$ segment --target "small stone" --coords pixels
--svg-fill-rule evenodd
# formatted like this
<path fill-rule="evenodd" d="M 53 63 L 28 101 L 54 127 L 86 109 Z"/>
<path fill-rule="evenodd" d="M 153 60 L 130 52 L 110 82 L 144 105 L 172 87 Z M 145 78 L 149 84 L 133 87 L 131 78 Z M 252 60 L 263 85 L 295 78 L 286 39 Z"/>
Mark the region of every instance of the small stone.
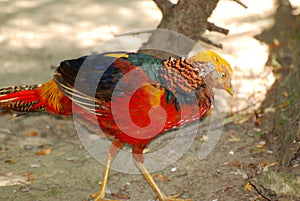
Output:
<path fill-rule="evenodd" d="M 73 161 L 73 162 L 78 160 L 78 158 L 76 157 L 69 157 L 65 159 L 68 161 Z"/>
<path fill-rule="evenodd" d="M 171 167 L 171 172 L 175 172 L 177 169 L 177 167 L 173 167 L 172 169 Z"/>
<path fill-rule="evenodd" d="M 41 166 L 38 164 L 31 164 L 30 167 L 33 168 L 39 168 Z"/>

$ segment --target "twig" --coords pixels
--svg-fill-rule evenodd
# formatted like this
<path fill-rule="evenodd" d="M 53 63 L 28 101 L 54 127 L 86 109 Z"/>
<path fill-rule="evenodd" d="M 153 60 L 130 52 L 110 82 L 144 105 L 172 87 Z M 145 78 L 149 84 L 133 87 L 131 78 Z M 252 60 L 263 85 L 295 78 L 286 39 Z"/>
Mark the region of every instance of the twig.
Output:
<path fill-rule="evenodd" d="M 174 4 L 172 3 L 168 0 L 153 0 L 157 6 L 161 11 L 163 15 L 167 12 L 167 10 L 171 8 Z"/>
<path fill-rule="evenodd" d="M 210 31 L 218 32 L 226 35 L 228 34 L 229 30 L 218 26 L 213 23 L 209 22 L 207 24 L 207 30 Z"/>
<path fill-rule="evenodd" d="M 249 183 L 255 190 L 258 194 L 268 201 L 272 201 L 270 199 L 265 196 L 258 190 L 254 184 L 249 181 Z"/>
<path fill-rule="evenodd" d="M 239 4 L 246 9 L 249 7 L 245 5 L 242 1 L 238 0 L 231 0 Z"/>
<path fill-rule="evenodd" d="M 115 34 L 114 36 L 116 37 L 125 36 L 132 35 L 136 35 L 150 33 L 154 32 L 156 29 L 157 28 L 149 28 L 147 29 L 142 29 L 140 30 L 127 32 L 119 34 Z"/>
<path fill-rule="evenodd" d="M 224 46 L 220 43 L 216 43 L 207 38 L 203 37 L 204 36 L 199 36 L 199 40 L 200 40 L 208 44 L 222 49 L 223 47 Z"/>
<path fill-rule="evenodd" d="M 130 35 L 136 35 L 140 34 L 151 33 L 155 31 L 157 29 L 153 28 L 154 29 L 149 28 L 151 29 L 140 30 L 129 32 L 124 33 L 115 35 L 115 37 L 125 36 Z M 222 49 L 223 48 L 222 44 L 218 43 L 215 43 L 207 38 L 203 37 L 204 36 L 199 36 L 199 40 L 200 40 L 206 43 Z"/>

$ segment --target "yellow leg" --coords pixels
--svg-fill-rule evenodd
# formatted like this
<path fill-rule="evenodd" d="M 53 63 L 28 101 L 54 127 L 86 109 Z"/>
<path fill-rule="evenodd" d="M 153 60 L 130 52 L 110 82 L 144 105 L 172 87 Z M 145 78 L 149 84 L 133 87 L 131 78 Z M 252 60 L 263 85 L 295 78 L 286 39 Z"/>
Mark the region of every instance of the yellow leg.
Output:
<path fill-rule="evenodd" d="M 121 143 L 118 141 L 113 141 L 111 146 L 108 151 L 106 163 L 106 167 L 101 184 L 100 183 L 100 188 L 99 192 L 96 193 L 91 195 L 92 198 L 94 198 L 94 201 L 121 201 L 119 200 L 114 200 L 105 198 L 106 194 L 106 188 L 109 172 L 111 165 L 112 161 L 114 157 L 118 152 L 123 145 L 123 143 Z"/>
<path fill-rule="evenodd" d="M 143 175 L 144 177 L 147 181 L 153 190 L 156 194 L 160 201 L 192 201 L 192 199 L 183 199 L 177 198 L 179 195 L 172 196 L 166 197 L 161 191 L 153 179 L 153 178 L 148 171 L 145 166 L 144 163 L 137 160 L 135 160 L 135 163 L 137 167 Z"/>

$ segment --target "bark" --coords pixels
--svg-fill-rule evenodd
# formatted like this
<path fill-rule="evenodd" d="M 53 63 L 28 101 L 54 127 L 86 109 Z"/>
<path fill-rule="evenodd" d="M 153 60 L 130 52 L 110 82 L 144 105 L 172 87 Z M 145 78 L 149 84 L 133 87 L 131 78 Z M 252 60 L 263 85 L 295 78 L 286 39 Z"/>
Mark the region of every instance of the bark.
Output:
<path fill-rule="evenodd" d="M 160 23 L 157 28 L 160 29 L 164 29 L 173 31 L 179 34 L 167 34 L 163 31 L 154 31 L 147 43 L 145 43 L 141 49 L 151 49 L 151 54 L 159 55 L 164 58 L 170 56 L 172 56 L 172 52 L 177 54 L 175 55 L 185 56 L 188 54 L 198 40 L 201 39 L 205 40 L 213 45 L 221 47 L 221 45 L 208 40 L 203 38 L 202 34 L 208 29 L 212 31 L 217 31 L 226 34 L 228 33 L 228 30 L 217 26 L 215 24 L 207 22 L 207 20 L 212 13 L 216 6 L 219 0 L 179 0 L 177 4 L 173 4 L 166 0 L 154 0 L 158 7 L 162 11 L 163 17 Z M 149 53 L 149 50 L 143 50 L 140 52 Z M 157 49 L 166 50 L 167 51 L 157 51 Z M 156 49 L 154 52 L 153 49 Z"/>
<path fill-rule="evenodd" d="M 163 18 L 157 28 L 161 28 L 175 31 L 176 32 L 181 33 L 194 40 L 198 40 L 199 36 L 200 36 L 206 31 L 207 27 L 207 18 L 211 15 L 217 4 L 219 0 L 213 0 L 209 1 L 205 0 L 179 0 L 178 3 L 164 13 L 163 14 Z"/>

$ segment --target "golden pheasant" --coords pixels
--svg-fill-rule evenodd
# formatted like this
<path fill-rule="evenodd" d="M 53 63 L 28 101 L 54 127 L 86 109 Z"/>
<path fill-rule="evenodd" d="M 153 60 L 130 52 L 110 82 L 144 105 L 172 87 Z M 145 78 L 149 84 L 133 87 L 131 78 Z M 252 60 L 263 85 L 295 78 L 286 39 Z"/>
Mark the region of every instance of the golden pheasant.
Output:
<path fill-rule="evenodd" d="M 53 79 L 44 84 L 9 87 L 0 89 L 0 105 L 3 109 L 21 112 L 37 112 L 44 111 L 60 115 L 76 115 L 90 124 L 99 125 L 104 134 L 113 139 L 107 155 L 106 169 L 100 187 L 100 191 L 93 196 L 96 201 L 102 201 L 107 200 L 105 191 L 110 167 L 114 157 L 125 143 L 131 145 L 134 160 L 137 167 L 148 182 L 160 201 L 184 200 L 178 198 L 165 196 L 158 187 L 144 165 L 143 150 L 153 139 L 171 129 L 182 126 L 202 118 L 211 107 L 214 97 L 212 87 L 223 88 L 232 96 L 233 92 L 231 81 L 232 70 L 228 62 L 212 50 L 200 52 L 191 58 L 171 58 L 163 60 L 150 55 L 135 53 L 113 52 L 78 58 L 61 62 L 54 75 Z"/>

